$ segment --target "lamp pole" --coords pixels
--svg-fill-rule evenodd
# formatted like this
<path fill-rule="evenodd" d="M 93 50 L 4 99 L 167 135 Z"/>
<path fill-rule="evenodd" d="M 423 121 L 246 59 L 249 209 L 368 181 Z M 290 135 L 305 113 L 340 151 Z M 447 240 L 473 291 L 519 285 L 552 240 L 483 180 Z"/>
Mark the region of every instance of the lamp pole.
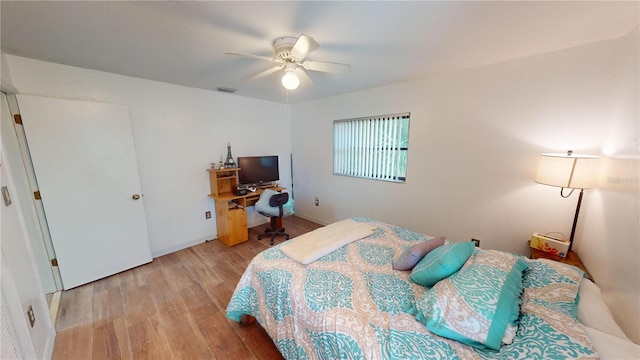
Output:
<path fill-rule="evenodd" d="M 574 238 L 575 232 L 579 214 L 580 209 L 583 196 L 583 189 L 580 189 L 580 192 L 578 200 L 575 214 L 570 237 L 570 242 L 569 247 L 567 253 L 572 250 L 572 245 Z"/>

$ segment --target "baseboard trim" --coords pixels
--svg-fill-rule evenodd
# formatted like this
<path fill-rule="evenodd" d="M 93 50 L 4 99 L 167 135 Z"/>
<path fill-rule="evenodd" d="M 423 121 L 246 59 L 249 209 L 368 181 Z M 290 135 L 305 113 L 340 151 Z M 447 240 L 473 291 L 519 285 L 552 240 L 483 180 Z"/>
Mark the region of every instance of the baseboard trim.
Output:
<path fill-rule="evenodd" d="M 158 257 L 172 253 L 181 250 L 194 246 L 201 243 L 215 239 L 213 236 L 212 238 L 196 240 L 185 243 L 180 244 L 180 245 L 160 250 L 161 251 L 155 251 L 157 252 L 152 251 L 152 258 L 154 259 Z"/>
<path fill-rule="evenodd" d="M 331 223 L 332 222 L 327 222 L 323 220 L 310 216 L 302 214 L 296 213 L 295 213 L 294 217 L 299 217 L 306 220 L 314 222 L 321 225 L 325 226 Z"/>
<path fill-rule="evenodd" d="M 56 291 L 53 295 L 49 308 L 52 322 L 55 328 L 57 316 L 59 308 L 61 295 L 61 291 Z"/>

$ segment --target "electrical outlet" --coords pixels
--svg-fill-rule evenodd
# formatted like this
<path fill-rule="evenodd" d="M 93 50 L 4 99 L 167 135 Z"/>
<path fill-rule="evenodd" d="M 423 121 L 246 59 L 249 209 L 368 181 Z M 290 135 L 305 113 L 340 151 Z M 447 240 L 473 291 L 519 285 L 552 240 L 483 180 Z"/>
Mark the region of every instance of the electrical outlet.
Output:
<path fill-rule="evenodd" d="M 211 211 L 206 211 L 205 213 L 205 217 L 206 219 L 210 219 L 211 217 Z"/>
<path fill-rule="evenodd" d="M 315 199 L 315 206 L 319 206 L 319 199 L 317 196 Z"/>
<path fill-rule="evenodd" d="M 31 327 L 34 327 L 35 319 L 35 315 L 34 313 L 31 305 L 29 305 L 27 311 L 27 313 Z"/>

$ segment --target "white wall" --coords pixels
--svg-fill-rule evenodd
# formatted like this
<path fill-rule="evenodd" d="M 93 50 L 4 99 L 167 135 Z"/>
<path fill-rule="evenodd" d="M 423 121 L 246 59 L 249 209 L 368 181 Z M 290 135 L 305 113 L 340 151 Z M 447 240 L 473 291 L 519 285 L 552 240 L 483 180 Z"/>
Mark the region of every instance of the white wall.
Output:
<path fill-rule="evenodd" d="M 626 37 L 409 82 L 395 84 L 291 106 L 296 214 L 325 223 L 353 216 L 365 216 L 433 235 L 446 234 L 453 242 L 480 238 L 482 246 L 528 255 L 527 240 L 533 232 L 559 231 L 569 236 L 578 194 L 562 199 L 557 188 L 535 184 L 533 178 L 539 153 L 573 151 L 605 156 L 624 183 L 624 190 L 616 186 L 585 191 L 583 213 L 577 229 L 575 249 L 604 291 L 617 319 L 632 339 L 640 343 L 640 275 L 638 213 L 638 47 L 637 30 Z M 411 111 L 407 182 L 403 184 L 359 179 L 332 175 L 332 120 Z M 321 206 L 313 206 L 316 195 Z"/>
<path fill-rule="evenodd" d="M 204 211 L 215 211 L 213 199 L 207 197 L 209 190 L 207 168 L 221 157 L 226 158 L 228 141 L 232 146 L 233 157 L 252 155 L 280 155 L 281 185 L 290 188 L 290 123 L 287 105 L 209 91 L 44 62 L 10 55 L 4 55 L 3 84 L 8 83 L 20 94 L 24 94 L 125 104 L 129 107 L 148 224 L 152 253 L 156 257 L 215 237 L 217 233 L 215 219 L 205 220 Z M 253 226 L 268 221 L 264 217 L 250 210 L 249 225 Z"/>
<path fill-rule="evenodd" d="M 584 223 L 584 234 L 576 249 L 581 254 L 581 258 L 592 270 L 596 280 L 603 289 L 607 303 L 613 308 L 616 320 L 627 325 L 625 329 L 628 335 L 637 342 L 640 342 L 640 200 L 639 192 L 640 172 L 639 150 L 640 146 L 640 56 L 639 51 L 640 38 L 638 28 L 621 42 L 622 47 L 618 54 L 612 54 L 613 57 L 619 56 L 619 66 L 609 69 L 615 85 L 607 95 L 611 97 L 611 106 L 608 114 L 603 114 L 602 122 L 607 124 L 600 135 L 602 158 L 599 186 L 591 191 L 590 203 L 581 218 Z"/>

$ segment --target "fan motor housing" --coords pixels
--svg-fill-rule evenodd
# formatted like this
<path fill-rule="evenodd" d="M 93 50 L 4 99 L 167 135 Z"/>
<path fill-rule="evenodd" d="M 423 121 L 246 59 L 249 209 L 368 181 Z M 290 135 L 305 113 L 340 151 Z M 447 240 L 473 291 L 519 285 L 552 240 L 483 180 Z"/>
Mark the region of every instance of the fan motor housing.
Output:
<path fill-rule="evenodd" d="M 294 59 L 291 59 L 291 51 L 293 47 L 298 39 L 294 37 L 280 37 L 273 42 L 273 47 L 276 55 L 275 56 L 276 58 L 286 62 L 290 62 Z"/>

